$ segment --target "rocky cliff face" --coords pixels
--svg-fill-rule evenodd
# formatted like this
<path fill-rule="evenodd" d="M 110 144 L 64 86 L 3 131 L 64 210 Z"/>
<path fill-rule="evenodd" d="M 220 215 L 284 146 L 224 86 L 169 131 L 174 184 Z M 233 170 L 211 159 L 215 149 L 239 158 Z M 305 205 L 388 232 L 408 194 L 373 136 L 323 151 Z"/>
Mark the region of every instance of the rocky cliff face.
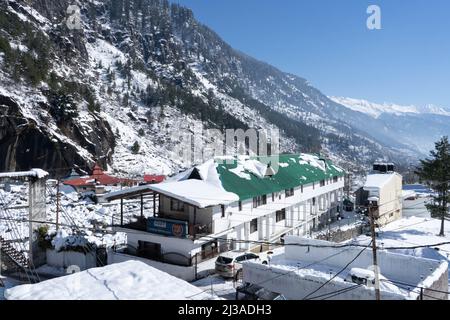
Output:
<path fill-rule="evenodd" d="M 74 2 L 80 9 L 80 29 L 67 28 L 67 18 L 74 14 L 66 11 L 72 1 L 33 0 L 31 7 L 26 0 L 11 0 L 0 4 L 0 93 L 2 113 L 0 135 L 0 170 L 17 170 L 39 167 L 54 170 L 61 174 L 73 166 L 85 168 L 97 160 L 117 173 L 139 175 L 144 172 L 171 173 L 188 164 L 173 155 L 173 150 L 181 143 L 172 136 L 173 131 L 188 130 L 195 128 L 278 128 L 282 133 L 281 149 L 285 152 L 321 152 L 343 165 L 357 170 L 377 159 L 394 160 L 405 157 L 401 150 L 385 146 L 369 135 L 340 120 L 335 114 L 336 104 L 302 78 L 282 72 L 273 67 L 234 50 L 211 30 L 197 22 L 189 9 L 161 0 L 126 0 L 80 1 Z"/>

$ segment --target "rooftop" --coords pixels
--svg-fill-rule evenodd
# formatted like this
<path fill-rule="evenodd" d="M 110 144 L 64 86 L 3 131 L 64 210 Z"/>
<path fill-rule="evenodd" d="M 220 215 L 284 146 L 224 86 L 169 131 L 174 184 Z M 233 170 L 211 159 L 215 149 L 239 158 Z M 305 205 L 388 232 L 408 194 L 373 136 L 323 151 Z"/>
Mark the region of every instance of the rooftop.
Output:
<path fill-rule="evenodd" d="M 163 183 L 155 185 L 150 185 L 149 188 L 157 192 L 168 196 L 200 208 L 204 208 L 219 205 L 226 205 L 239 200 L 239 198 L 235 193 L 228 192 L 209 183 L 201 180 L 191 179 L 192 180 L 187 180 L 176 182 Z"/>
<path fill-rule="evenodd" d="M 335 276 L 328 286 L 323 287 L 322 292 L 318 292 L 318 294 L 356 285 L 352 281 L 352 275 L 367 277 L 371 273 L 370 269 L 372 264 L 372 252 L 370 247 L 337 247 L 340 245 L 331 242 L 288 236 L 285 239 L 286 246 L 276 251 L 272 257 L 270 266 L 253 265 L 252 268 L 256 268 L 254 277 L 260 282 L 266 281 L 262 275 L 265 271 L 268 289 L 278 289 L 283 286 L 290 286 L 292 281 L 301 281 L 305 288 L 297 286 L 297 298 L 303 298 L 321 284 L 325 283 Z M 446 261 L 440 261 L 379 250 L 378 257 L 380 276 L 380 289 L 385 298 L 394 299 L 416 299 L 420 293 L 416 290 L 410 290 L 420 286 L 427 288 L 431 287 L 433 283 L 445 275 L 448 271 L 448 265 Z M 372 287 L 363 285 L 352 293 L 364 297 L 373 297 Z M 411 284 L 410 288 L 397 283 L 404 283 Z M 252 275 L 248 275 L 251 283 L 259 283 L 251 279 Z M 404 272 L 404 267 L 408 265 L 408 273 Z M 275 279 L 275 275 L 277 280 L 269 284 L 271 278 Z"/>
<path fill-rule="evenodd" d="M 381 188 L 390 182 L 394 177 L 399 175 L 396 173 L 387 173 L 385 174 L 371 174 L 367 176 L 367 179 L 364 185 L 364 188 Z"/>
<path fill-rule="evenodd" d="M 104 185 L 130 184 L 135 182 L 130 179 L 124 179 L 111 176 L 107 174 L 102 170 L 100 166 L 96 164 L 94 167 L 90 176 L 71 178 L 64 181 L 64 184 L 69 185 L 74 187 L 93 186 L 97 184 Z"/>
<path fill-rule="evenodd" d="M 31 169 L 30 171 L 14 172 L 8 172 L 0 173 L 0 178 L 13 178 L 28 177 L 32 177 L 39 178 L 39 179 L 47 177 L 49 173 L 41 169 Z"/>
<path fill-rule="evenodd" d="M 251 157 L 247 156 L 229 157 L 218 157 L 201 165 L 180 174 L 170 179 L 173 181 L 180 181 L 194 178 L 206 181 L 226 191 L 235 193 L 242 200 L 250 199 L 254 197 L 275 192 L 281 192 L 288 189 L 336 177 L 341 177 L 345 175 L 344 170 L 334 165 L 331 161 L 322 158 L 316 155 L 307 154 L 291 155 L 285 155 L 266 157 Z"/>
<path fill-rule="evenodd" d="M 187 282 L 138 261 L 131 260 L 123 263 L 109 265 L 101 268 L 90 269 L 82 272 L 49 280 L 35 284 L 22 285 L 6 290 L 5 297 L 9 300 L 187 300 L 194 295 L 196 300 L 210 299 L 211 295 L 192 285 Z"/>

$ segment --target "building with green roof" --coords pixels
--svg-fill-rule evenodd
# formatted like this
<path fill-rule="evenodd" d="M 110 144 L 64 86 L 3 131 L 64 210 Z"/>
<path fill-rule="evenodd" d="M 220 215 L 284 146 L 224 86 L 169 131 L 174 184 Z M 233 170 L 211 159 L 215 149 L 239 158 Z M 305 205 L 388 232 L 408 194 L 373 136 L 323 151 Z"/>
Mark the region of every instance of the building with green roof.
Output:
<path fill-rule="evenodd" d="M 240 156 L 236 157 L 217 157 L 168 179 L 163 183 L 126 190 L 120 192 L 135 197 L 139 192 L 146 193 L 153 192 L 154 197 L 158 196 L 159 209 L 155 216 L 150 218 L 149 229 L 137 237 L 135 232 L 129 235 L 130 245 L 137 247 L 147 242 L 160 250 L 162 255 L 170 253 L 173 257 L 186 256 L 189 261 L 199 261 L 213 257 L 222 252 L 233 250 L 262 250 L 282 241 L 285 235 L 306 235 L 336 220 L 340 212 L 344 193 L 344 171 L 332 162 L 317 155 L 306 154 L 286 155 L 263 157 Z"/>

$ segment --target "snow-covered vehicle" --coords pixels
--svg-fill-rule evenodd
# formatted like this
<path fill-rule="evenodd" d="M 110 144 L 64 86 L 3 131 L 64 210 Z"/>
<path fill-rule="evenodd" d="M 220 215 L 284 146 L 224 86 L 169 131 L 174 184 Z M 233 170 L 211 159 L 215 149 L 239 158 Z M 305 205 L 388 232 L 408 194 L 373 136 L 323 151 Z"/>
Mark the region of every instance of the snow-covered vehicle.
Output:
<path fill-rule="evenodd" d="M 358 268 L 352 268 L 350 271 L 346 281 L 355 283 L 356 284 L 363 285 L 369 287 L 374 287 L 375 285 L 375 275 L 373 271 L 371 270 L 364 269 Z"/>

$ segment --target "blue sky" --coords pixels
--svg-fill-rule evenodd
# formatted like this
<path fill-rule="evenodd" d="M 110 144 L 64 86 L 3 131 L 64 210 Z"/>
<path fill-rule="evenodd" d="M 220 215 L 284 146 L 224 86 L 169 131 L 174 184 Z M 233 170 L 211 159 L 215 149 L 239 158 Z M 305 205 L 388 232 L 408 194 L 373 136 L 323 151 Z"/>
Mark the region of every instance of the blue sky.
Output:
<path fill-rule="evenodd" d="M 361 0 L 172 0 L 192 9 L 197 19 L 211 28 L 233 47 L 288 72 L 304 77 L 326 94 L 366 99 L 375 102 L 390 102 L 419 105 L 432 104 L 450 107 L 450 0 L 375 0 L 371 1 Z M 368 30 L 366 26 L 367 15 L 366 10 L 372 3 L 381 7 L 382 30 Z"/>

